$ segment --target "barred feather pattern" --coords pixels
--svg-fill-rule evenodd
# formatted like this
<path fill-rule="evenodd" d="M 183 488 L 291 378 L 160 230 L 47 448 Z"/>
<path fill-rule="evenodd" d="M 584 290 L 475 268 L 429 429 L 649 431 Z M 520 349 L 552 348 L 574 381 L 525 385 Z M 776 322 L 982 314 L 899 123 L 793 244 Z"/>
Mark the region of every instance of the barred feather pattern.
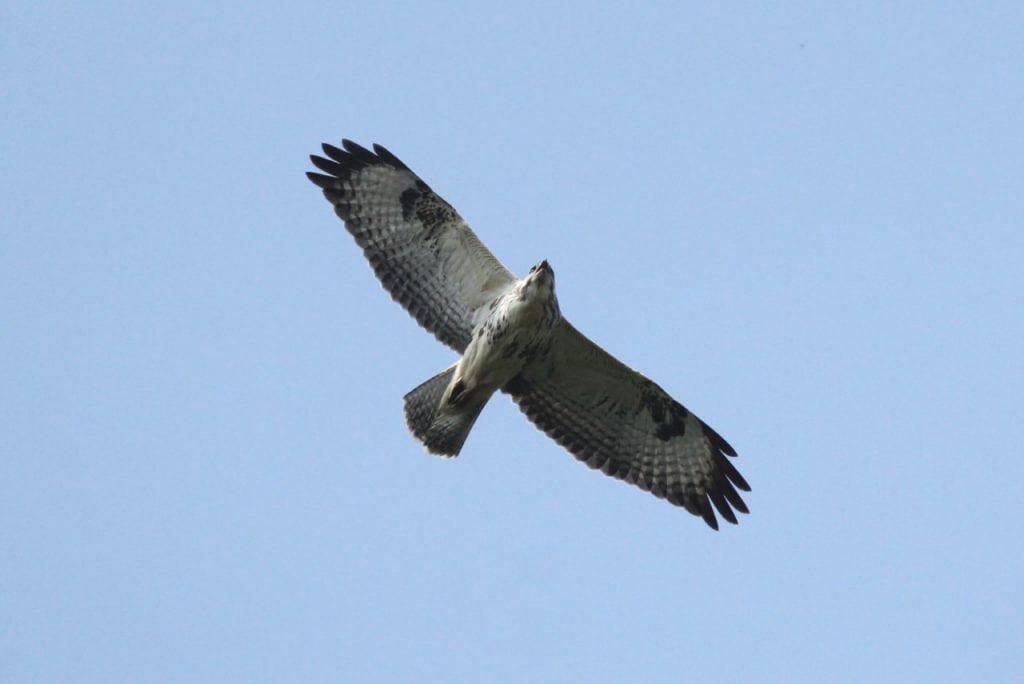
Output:
<path fill-rule="evenodd" d="M 312 164 L 325 173 L 308 172 L 307 177 L 320 188 L 360 247 L 383 286 L 419 323 L 445 344 L 461 353 L 468 343 L 483 308 L 516 279 L 478 239 L 458 213 L 394 155 L 377 144 L 371 151 L 345 139 L 341 148 L 323 144 L 324 156 L 311 155 Z"/>
<path fill-rule="evenodd" d="M 738 522 L 734 511 L 749 512 L 737 489 L 749 491 L 750 487 L 727 457 L 735 456 L 735 451 L 721 436 L 642 374 L 630 369 L 585 337 L 563 319 L 556 332 L 548 357 L 528 366 L 504 388 L 531 422 L 588 466 L 627 482 L 683 508 L 704 520 L 712 529 L 719 529 L 715 510 L 730 523 Z"/>

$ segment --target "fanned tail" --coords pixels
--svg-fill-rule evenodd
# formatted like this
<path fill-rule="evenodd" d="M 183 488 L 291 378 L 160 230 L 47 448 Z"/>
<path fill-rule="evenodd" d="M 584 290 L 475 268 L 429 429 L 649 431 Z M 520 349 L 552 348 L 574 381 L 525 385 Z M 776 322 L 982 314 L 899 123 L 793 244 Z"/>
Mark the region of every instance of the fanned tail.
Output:
<path fill-rule="evenodd" d="M 450 403 L 441 410 L 441 405 L 445 392 L 452 380 L 456 366 L 453 365 L 415 388 L 404 396 L 404 407 L 407 426 L 414 436 L 423 443 L 430 453 L 443 456 L 454 456 L 458 455 L 487 400 L 474 404 L 458 403 L 454 405 Z"/>

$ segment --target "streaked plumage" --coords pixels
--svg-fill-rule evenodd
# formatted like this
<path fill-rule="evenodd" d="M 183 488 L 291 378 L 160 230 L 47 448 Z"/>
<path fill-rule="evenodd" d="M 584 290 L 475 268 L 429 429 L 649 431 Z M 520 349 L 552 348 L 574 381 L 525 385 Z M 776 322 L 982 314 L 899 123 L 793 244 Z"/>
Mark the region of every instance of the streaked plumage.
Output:
<path fill-rule="evenodd" d="M 735 511 L 748 512 L 737 491 L 750 488 L 728 459 L 736 453 L 725 440 L 652 381 L 630 369 L 579 333 L 559 312 L 551 267 L 544 260 L 520 281 L 487 250 L 456 211 L 396 157 L 378 144 L 370 151 L 346 139 L 341 148 L 323 144 L 324 157 L 310 156 L 319 173 L 306 174 L 332 203 L 385 288 L 425 328 L 462 356 L 459 362 L 409 392 L 405 398 L 406 421 L 411 431 L 433 454 L 456 456 L 481 410 L 496 389 L 508 393 L 532 422 L 590 467 L 626 481 L 682 507 L 717 529 L 715 509 L 729 522 L 736 523 Z"/>

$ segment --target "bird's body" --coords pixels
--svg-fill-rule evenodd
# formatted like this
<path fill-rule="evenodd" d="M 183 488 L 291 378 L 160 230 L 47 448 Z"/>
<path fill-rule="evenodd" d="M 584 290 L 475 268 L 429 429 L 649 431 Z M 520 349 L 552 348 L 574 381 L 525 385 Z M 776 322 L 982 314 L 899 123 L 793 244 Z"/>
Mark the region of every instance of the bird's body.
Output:
<path fill-rule="evenodd" d="M 726 441 L 646 377 L 625 366 L 578 332 L 560 313 L 554 286 L 554 272 L 544 260 L 518 280 L 484 247 L 455 210 L 391 153 L 375 144 L 373 152 L 346 140 L 342 149 L 324 144 L 325 157 L 312 156 L 313 163 L 326 174 L 306 174 L 320 187 L 358 243 L 386 289 L 426 328 L 462 355 L 459 361 L 405 395 L 405 411 L 408 428 L 433 454 L 457 456 L 483 407 L 497 390 L 509 393 L 531 421 L 589 466 L 636 485 L 699 516 L 717 530 L 714 508 L 728 521 L 736 523 L 734 511 L 748 512 L 736 489 L 750 488 L 726 457 L 736 455 Z"/>
<path fill-rule="evenodd" d="M 434 378 L 447 384 L 438 402 L 431 392 L 414 390 L 405 396 L 407 421 L 411 430 L 432 453 L 445 456 L 457 456 L 475 420 L 494 392 L 505 386 L 539 355 L 547 353 L 552 342 L 552 332 L 560 316 L 554 290 L 554 275 L 546 261 L 532 269 L 524 279 L 513 283 L 484 308 L 463 355 L 455 365 Z M 410 420 L 409 416 L 425 416 L 418 420 Z"/>

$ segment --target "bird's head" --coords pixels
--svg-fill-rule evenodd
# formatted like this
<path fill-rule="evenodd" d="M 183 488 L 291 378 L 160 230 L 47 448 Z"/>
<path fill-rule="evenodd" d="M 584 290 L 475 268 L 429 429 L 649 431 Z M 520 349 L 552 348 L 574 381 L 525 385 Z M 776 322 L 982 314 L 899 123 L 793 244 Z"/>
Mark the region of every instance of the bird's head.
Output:
<path fill-rule="evenodd" d="M 530 268 L 527 278 L 544 276 L 550 278 L 553 282 L 554 276 L 554 272 L 546 259 Z"/>
<path fill-rule="evenodd" d="M 554 284 L 555 279 L 553 270 L 545 259 L 531 268 L 528 273 L 520 282 L 518 292 L 520 300 L 550 301 L 557 306 Z"/>
<path fill-rule="evenodd" d="M 547 260 L 543 260 L 532 267 L 529 271 L 527 275 L 523 280 L 524 286 L 539 286 L 549 288 L 553 290 L 554 284 L 554 272 Z"/>

